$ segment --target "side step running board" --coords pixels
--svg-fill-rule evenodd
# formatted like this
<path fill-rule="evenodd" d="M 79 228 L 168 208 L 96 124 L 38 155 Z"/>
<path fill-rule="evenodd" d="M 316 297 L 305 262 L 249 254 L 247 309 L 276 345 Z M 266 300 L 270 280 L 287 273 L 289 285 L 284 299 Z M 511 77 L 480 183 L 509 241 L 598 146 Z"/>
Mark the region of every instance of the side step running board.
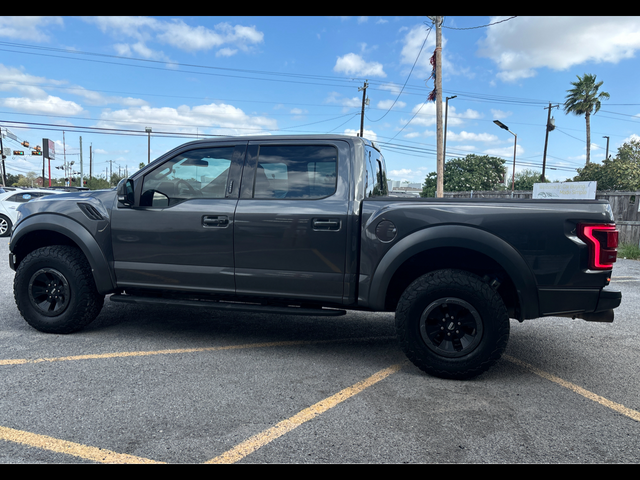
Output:
<path fill-rule="evenodd" d="M 241 303 L 218 301 L 205 301 L 172 299 L 115 294 L 109 297 L 111 301 L 123 303 L 167 305 L 201 307 L 222 310 L 241 312 L 282 314 L 289 315 L 330 316 L 341 316 L 346 314 L 346 310 L 321 308 L 308 308 L 264 305 Z"/>

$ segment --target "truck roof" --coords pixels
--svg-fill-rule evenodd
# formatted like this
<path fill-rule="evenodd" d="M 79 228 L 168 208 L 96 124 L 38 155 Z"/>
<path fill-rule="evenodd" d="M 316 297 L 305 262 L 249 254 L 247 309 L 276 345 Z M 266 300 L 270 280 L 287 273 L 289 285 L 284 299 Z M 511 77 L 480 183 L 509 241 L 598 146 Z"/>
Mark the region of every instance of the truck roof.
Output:
<path fill-rule="evenodd" d="M 252 135 L 230 136 L 209 137 L 205 139 L 201 139 L 188 142 L 190 144 L 207 143 L 213 141 L 219 141 L 223 142 L 227 140 L 236 141 L 259 141 L 272 140 L 276 141 L 305 140 L 317 140 L 338 139 L 350 141 L 361 141 L 366 145 L 372 146 L 377 149 L 377 148 L 372 141 L 366 138 L 349 135 L 335 134 L 296 134 L 292 135 Z"/>

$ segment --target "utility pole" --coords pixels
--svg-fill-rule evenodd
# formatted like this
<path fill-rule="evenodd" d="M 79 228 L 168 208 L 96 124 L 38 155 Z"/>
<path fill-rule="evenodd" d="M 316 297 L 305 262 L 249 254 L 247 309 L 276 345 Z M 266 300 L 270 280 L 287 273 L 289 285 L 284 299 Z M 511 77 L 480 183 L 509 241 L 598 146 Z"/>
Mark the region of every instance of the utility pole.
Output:
<path fill-rule="evenodd" d="M 541 178 L 541 182 L 545 183 L 546 154 L 547 150 L 548 138 L 549 132 L 556 128 L 551 122 L 551 112 L 552 108 L 558 108 L 559 106 L 558 104 L 552 106 L 551 102 L 549 102 L 549 107 L 544 107 L 544 109 L 548 109 L 548 117 L 546 127 L 545 143 L 544 147 L 543 160 L 543 165 Z"/>
<path fill-rule="evenodd" d="M 6 179 L 5 164 L 5 160 L 3 144 L 2 139 L 2 130 L 0 126 L 0 156 L 2 163 L 2 187 L 6 186 Z"/>
<path fill-rule="evenodd" d="M 80 135 L 79 139 L 80 149 L 80 187 L 84 186 L 83 183 L 84 178 L 83 177 L 83 165 L 82 146 L 82 138 Z"/>
<path fill-rule="evenodd" d="M 90 163 L 89 167 L 90 169 L 89 180 L 93 179 L 92 178 L 92 144 L 90 144 Z"/>
<path fill-rule="evenodd" d="M 66 158 L 66 146 L 65 133 L 63 130 L 63 153 L 64 163 L 65 167 L 67 165 Z M 68 185 L 66 185 L 66 181 L 65 183 L 66 187 L 71 185 L 70 180 Z M 69 173 L 69 179 L 70 177 L 71 179 L 71 175 Z M 68 172 L 71 173 L 71 170 Z M 50 182 L 50 177 L 49 180 Z"/>
<path fill-rule="evenodd" d="M 445 110 L 444 131 L 443 152 L 443 158 L 445 162 L 446 160 L 446 143 L 447 129 L 448 107 L 448 101 L 457 97 L 455 94 L 454 96 L 450 97 L 446 97 L 445 104 Z"/>
<path fill-rule="evenodd" d="M 150 162 L 150 133 L 152 133 L 152 129 L 149 127 L 145 127 L 145 131 L 148 135 L 148 165 Z"/>
<path fill-rule="evenodd" d="M 437 182 L 436 197 L 443 198 L 444 157 L 443 142 L 442 109 L 442 61 L 441 63 L 442 38 L 441 27 L 443 20 L 442 16 L 435 16 L 436 38 L 435 63 L 436 116 L 437 134 Z"/>
<path fill-rule="evenodd" d="M 609 153 L 608 155 L 609 149 L 609 136 L 604 136 L 602 137 L 607 139 L 606 153 L 605 158 L 606 159 L 610 158 L 609 157 Z"/>
<path fill-rule="evenodd" d="M 364 85 L 364 86 L 358 88 L 358 91 L 363 91 L 362 104 L 361 114 L 360 133 L 359 137 L 363 137 L 363 131 L 364 115 L 364 111 L 366 100 L 365 101 L 366 95 L 366 90 L 369 86 L 366 79 Z"/>

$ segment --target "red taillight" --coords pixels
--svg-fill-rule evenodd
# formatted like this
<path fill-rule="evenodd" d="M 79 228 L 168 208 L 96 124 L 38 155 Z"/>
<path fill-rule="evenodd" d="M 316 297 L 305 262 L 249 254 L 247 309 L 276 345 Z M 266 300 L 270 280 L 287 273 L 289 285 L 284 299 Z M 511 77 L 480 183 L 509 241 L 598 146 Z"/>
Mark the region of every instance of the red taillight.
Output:
<path fill-rule="evenodd" d="M 611 268 L 617 257 L 618 233 L 614 224 L 578 224 L 578 236 L 589 246 L 589 268 L 597 270 L 606 270 Z"/>

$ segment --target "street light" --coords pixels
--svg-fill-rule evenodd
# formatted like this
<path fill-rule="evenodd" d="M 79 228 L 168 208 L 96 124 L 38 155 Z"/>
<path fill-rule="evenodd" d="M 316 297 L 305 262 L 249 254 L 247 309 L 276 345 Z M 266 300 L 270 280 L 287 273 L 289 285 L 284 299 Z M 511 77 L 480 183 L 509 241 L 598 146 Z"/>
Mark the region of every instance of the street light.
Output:
<path fill-rule="evenodd" d="M 153 130 L 149 127 L 145 127 L 145 131 L 148 135 L 148 165 L 150 162 L 150 134 L 152 131 Z"/>
<path fill-rule="evenodd" d="M 498 120 L 494 120 L 494 123 L 501 128 L 508 131 L 515 137 L 514 142 L 514 152 L 512 172 L 512 192 L 511 196 L 513 197 L 514 192 L 515 178 L 515 172 L 516 154 L 517 134 L 511 132 L 507 126 Z"/>
<path fill-rule="evenodd" d="M 443 161 L 446 162 L 446 146 L 447 128 L 448 106 L 448 101 L 457 97 L 458 96 L 453 96 L 451 97 L 446 97 L 445 105 L 446 103 L 445 112 L 445 117 L 444 132 L 443 153 Z"/>

